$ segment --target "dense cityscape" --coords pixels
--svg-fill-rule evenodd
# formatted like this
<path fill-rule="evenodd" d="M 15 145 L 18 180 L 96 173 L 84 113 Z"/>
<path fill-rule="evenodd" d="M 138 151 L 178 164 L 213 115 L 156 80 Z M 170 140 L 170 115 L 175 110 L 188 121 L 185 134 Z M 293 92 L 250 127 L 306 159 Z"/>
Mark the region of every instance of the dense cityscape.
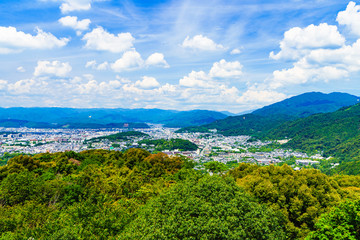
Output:
<path fill-rule="evenodd" d="M 149 136 L 133 137 L 129 139 L 111 141 L 107 138 L 100 141 L 91 141 L 98 138 L 122 132 L 128 131 L 128 129 L 46 129 L 22 128 L 0 128 L 0 155 L 15 153 L 34 154 L 49 152 L 50 153 L 70 151 L 79 152 L 92 149 L 100 149 L 122 151 L 131 148 L 142 148 L 152 152 L 156 151 L 154 144 L 138 143 L 146 138 L 155 140 L 158 139 L 182 139 L 187 140 L 197 145 L 198 149 L 195 151 L 176 149 L 164 149 L 163 152 L 171 156 L 179 154 L 190 158 L 199 163 L 214 161 L 225 163 L 230 162 L 247 162 L 265 165 L 278 163 L 291 158 L 296 158 L 296 164 L 305 166 L 309 165 L 318 164 L 320 159 L 325 159 L 319 154 L 309 156 L 305 153 L 278 148 L 274 149 L 267 147 L 272 141 L 263 142 L 259 141 L 249 141 L 250 136 L 224 136 L 217 134 L 215 130 L 209 133 L 176 133 L 177 128 L 167 128 L 160 125 L 151 125 L 151 128 L 133 130 L 147 134 Z M 279 140 L 278 142 L 282 143 L 287 142 L 287 140 Z"/>

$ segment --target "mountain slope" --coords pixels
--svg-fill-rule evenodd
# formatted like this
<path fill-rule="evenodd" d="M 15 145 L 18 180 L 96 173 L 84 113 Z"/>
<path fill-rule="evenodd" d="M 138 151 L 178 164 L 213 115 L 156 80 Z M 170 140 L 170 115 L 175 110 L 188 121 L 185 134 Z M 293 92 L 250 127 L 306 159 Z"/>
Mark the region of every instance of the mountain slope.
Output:
<path fill-rule="evenodd" d="M 266 134 L 266 138 L 277 139 L 287 138 L 291 139 L 285 146 L 306 151 L 323 151 L 325 155 L 331 155 L 343 158 L 352 158 L 357 156 L 354 151 L 358 153 L 358 141 L 360 138 L 360 104 L 349 107 L 345 107 L 335 112 L 329 113 L 317 114 L 290 122 L 285 123 L 276 128 L 273 129 Z"/>
<path fill-rule="evenodd" d="M 315 92 L 310 92 L 286 99 L 282 101 L 265 107 L 248 114 L 232 117 L 228 117 L 224 119 L 215 121 L 215 122 L 197 127 L 190 127 L 181 129 L 180 132 L 195 132 L 197 131 L 202 132 L 207 131 L 210 129 L 217 129 L 221 134 L 228 135 L 250 135 L 257 136 L 262 135 L 268 131 L 279 126 L 288 121 L 318 113 L 323 113 L 335 111 L 342 107 L 356 104 L 359 100 L 359 97 L 344 93 L 336 93 L 326 94 Z"/>
<path fill-rule="evenodd" d="M 333 112 L 344 106 L 350 106 L 358 103 L 360 98 L 346 93 L 342 93 L 336 92 L 328 94 L 317 92 L 309 92 L 283 100 L 283 101 L 266 106 L 260 109 L 254 111 L 253 114 L 265 116 L 272 115 L 288 115 L 300 117 L 305 117 L 316 113 L 320 113 Z"/>
<path fill-rule="evenodd" d="M 246 114 L 240 116 L 230 117 L 220 120 L 218 120 L 212 123 L 197 127 L 188 127 L 180 129 L 178 132 L 206 132 L 210 129 L 216 129 L 220 133 L 226 136 L 245 135 L 249 135 L 256 136 L 262 132 L 264 132 L 285 122 L 296 118 L 286 115 L 262 116 L 251 114 Z"/>

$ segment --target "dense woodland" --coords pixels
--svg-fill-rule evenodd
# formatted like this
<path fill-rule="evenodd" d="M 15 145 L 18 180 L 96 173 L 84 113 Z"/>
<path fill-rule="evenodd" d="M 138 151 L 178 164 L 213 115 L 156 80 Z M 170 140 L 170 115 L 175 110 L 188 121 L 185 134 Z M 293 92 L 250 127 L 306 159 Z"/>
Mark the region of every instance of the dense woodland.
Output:
<path fill-rule="evenodd" d="M 261 167 L 256 165 L 242 164 L 230 171 L 216 171 L 215 167 L 208 167 L 214 174 L 193 169 L 194 165 L 190 160 L 180 156 L 170 157 L 162 153 L 152 154 L 142 149 L 130 149 L 124 152 L 100 150 L 94 150 L 81 152 L 45 153 L 32 156 L 16 156 L 10 159 L 7 165 L 0 167 L 0 239 L 173 239 L 359 239 L 360 189 L 360 176 L 328 176 L 313 168 L 295 171 L 286 165 Z"/>

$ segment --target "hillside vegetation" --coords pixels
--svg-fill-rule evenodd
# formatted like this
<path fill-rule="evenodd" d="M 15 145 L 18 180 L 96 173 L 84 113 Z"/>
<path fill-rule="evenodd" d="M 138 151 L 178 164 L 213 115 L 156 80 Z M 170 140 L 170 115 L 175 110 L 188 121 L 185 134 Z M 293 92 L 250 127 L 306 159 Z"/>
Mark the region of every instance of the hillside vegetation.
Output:
<path fill-rule="evenodd" d="M 360 194 L 359 177 L 342 176 L 329 177 L 316 170 L 307 170 L 295 171 L 285 165 L 281 167 L 270 166 L 262 167 L 245 163 L 224 175 L 210 175 L 193 169 L 193 163 L 184 157 L 170 157 L 162 153 L 152 154 L 142 149 L 130 149 L 125 152 L 99 150 L 85 151 L 80 153 L 68 152 L 50 154 L 46 153 L 30 156 L 21 155 L 10 159 L 7 165 L 0 168 L 0 239 L 144 239 L 302 239 L 306 237 L 328 236 L 323 224 L 336 224 L 336 213 L 345 217 L 358 209 L 344 212 L 347 205 L 336 210 L 335 206 L 342 202 L 348 201 L 349 206 L 357 206 Z M 347 221 L 350 236 L 353 222 Z"/>
<path fill-rule="evenodd" d="M 318 113 L 324 113 L 336 111 L 342 107 L 354 105 L 359 102 L 359 97 L 354 96 L 346 93 L 333 93 L 327 94 L 316 92 L 310 92 L 289 98 L 254 111 L 251 113 L 233 117 L 228 117 L 224 119 L 218 120 L 212 123 L 200 126 L 194 126 L 181 129 L 179 132 L 206 132 L 210 129 L 216 129 L 220 133 L 227 136 L 240 135 L 249 135 L 256 136 L 263 135 L 272 129 L 277 127 L 286 122 L 300 118 L 303 118 Z"/>

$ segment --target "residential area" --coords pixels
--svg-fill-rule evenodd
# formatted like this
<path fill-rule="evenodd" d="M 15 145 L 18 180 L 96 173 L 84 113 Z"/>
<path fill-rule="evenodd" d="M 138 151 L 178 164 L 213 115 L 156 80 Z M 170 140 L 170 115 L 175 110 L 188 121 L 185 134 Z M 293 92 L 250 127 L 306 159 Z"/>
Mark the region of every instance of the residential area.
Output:
<path fill-rule="evenodd" d="M 190 141 L 198 146 L 197 151 L 183 151 L 179 149 L 171 150 L 166 149 L 161 151 L 169 155 L 173 155 L 180 154 L 188 157 L 199 163 L 205 163 L 211 161 L 216 161 L 224 163 L 235 162 L 233 163 L 246 162 L 255 163 L 264 165 L 281 163 L 286 160 L 295 159 L 296 166 L 303 166 L 319 164 L 319 160 L 324 158 L 320 155 L 309 156 L 305 153 L 282 149 L 274 149 L 267 147 L 273 142 L 250 141 L 250 136 L 223 136 L 218 134 L 214 131 L 210 133 L 176 133 L 176 128 L 166 128 L 159 125 L 151 125 L 151 128 L 143 129 L 131 129 L 149 135 L 148 139 L 182 139 Z M 96 142 L 91 141 L 97 138 L 129 130 L 119 129 L 44 129 L 22 128 L 0 128 L 0 156 L 6 153 L 15 153 L 34 154 L 47 152 L 54 153 L 52 152 L 73 151 L 78 152 L 90 149 L 97 149 L 116 150 L 121 151 L 130 148 L 142 148 L 152 152 L 156 150 L 153 144 L 148 145 L 143 143 L 138 144 L 145 137 L 135 137 L 127 140 L 113 141 L 106 139 Z"/>

